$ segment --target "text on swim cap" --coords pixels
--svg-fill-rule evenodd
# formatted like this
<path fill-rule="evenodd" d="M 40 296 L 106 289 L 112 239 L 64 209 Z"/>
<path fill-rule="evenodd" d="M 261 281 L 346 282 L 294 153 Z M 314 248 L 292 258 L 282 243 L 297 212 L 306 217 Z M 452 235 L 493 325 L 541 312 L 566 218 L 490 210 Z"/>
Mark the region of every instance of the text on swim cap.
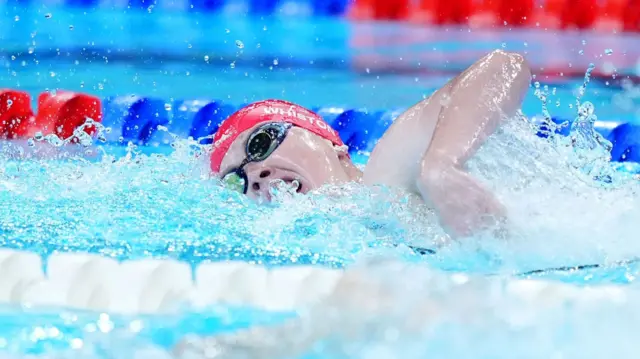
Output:
<path fill-rule="evenodd" d="M 306 121 L 324 130 L 327 130 L 337 136 L 337 132 L 323 121 L 317 119 L 312 116 L 308 116 L 304 114 L 298 112 L 293 109 L 293 106 L 286 111 L 281 108 L 277 108 L 269 106 L 263 108 L 267 115 L 274 115 L 278 114 L 284 116 L 294 117 L 303 121 Z"/>

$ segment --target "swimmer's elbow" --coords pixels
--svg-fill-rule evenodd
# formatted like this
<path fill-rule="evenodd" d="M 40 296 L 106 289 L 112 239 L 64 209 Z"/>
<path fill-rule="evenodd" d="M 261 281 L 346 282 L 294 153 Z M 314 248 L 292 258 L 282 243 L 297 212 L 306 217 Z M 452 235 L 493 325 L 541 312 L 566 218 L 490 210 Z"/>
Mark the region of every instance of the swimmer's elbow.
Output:
<path fill-rule="evenodd" d="M 489 65 L 499 71 L 503 71 L 511 76 L 515 82 L 520 82 L 528 86 L 531 80 L 531 69 L 529 64 L 525 57 L 518 53 L 514 52 L 509 52 L 502 50 L 494 50 L 489 56 Z"/>

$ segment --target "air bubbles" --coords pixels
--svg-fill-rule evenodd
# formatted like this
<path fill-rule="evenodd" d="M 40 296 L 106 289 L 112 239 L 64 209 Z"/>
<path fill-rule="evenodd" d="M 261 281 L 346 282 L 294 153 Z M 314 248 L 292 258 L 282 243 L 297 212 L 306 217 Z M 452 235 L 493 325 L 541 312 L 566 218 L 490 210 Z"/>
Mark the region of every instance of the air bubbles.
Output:
<path fill-rule="evenodd" d="M 235 43 L 237 48 L 242 49 L 245 47 L 244 43 L 242 41 L 238 40 L 236 40 Z"/>
<path fill-rule="evenodd" d="M 43 16 L 47 19 L 48 19 L 52 18 L 52 14 L 50 13 L 48 13 Z"/>
<path fill-rule="evenodd" d="M 613 54 L 613 50 L 611 49 L 605 49 L 604 53 L 609 56 Z"/>

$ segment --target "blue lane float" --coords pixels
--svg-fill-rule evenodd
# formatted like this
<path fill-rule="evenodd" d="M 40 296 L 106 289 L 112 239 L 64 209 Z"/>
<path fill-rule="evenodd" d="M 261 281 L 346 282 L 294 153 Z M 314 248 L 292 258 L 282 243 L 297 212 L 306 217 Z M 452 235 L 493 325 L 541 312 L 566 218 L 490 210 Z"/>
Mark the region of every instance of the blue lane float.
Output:
<path fill-rule="evenodd" d="M 213 99 L 197 99 L 177 100 L 170 102 L 155 98 L 132 96 L 106 98 L 103 102 L 103 125 L 112 129 L 106 136 L 107 142 L 125 144 L 132 142 L 139 145 L 153 146 L 168 145 L 173 141 L 173 137 L 200 139 L 202 143 L 210 143 L 210 136 L 216 132 L 221 122 L 241 107 Z M 310 108 L 326 120 L 339 134 L 353 155 L 365 154 L 371 151 L 395 119 L 402 113 L 403 109 L 373 111 L 359 108 L 353 109 L 327 106 Z M 596 121 L 594 125 L 596 130 L 613 144 L 612 160 L 616 162 L 640 162 L 640 123 L 611 120 L 609 121 Z M 565 126 L 557 129 L 556 133 L 567 136 L 571 127 L 571 120 L 552 118 L 553 122 L 557 125 L 567 122 Z M 547 137 L 549 129 L 541 126 L 538 136 Z M 157 126 L 164 126 L 168 131 L 159 131 Z M 534 117 L 534 122 L 540 124 L 540 120 Z"/>
<path fill-rule="evenodd" d="M 164 126 L 168 131 L 157 131 L 144 143 L 153 146 L 170 144 L 173 139 L 171 135 L 174 135 L 180 138 L 190 138 L 198 140 L 203 144 L 207 144 L 211 143 L 211 139 L 202 139 L 216 132 L 221 122 L 238 109 L 234 106 L 219 101 L 206 99 L 197 99 L 195 100 L 175 100 L 172 105 L 165 104 L 165 107 L 170 111 L 171 117 Z"/>
<path fill-rule="evenodd" d="M 103 102 L 103 126 L 111 128 L 111 132 L 106 134 L 105 137 L 108 142 L 119 143 L 125 143 L 132 142 L 136 144 L 146 144 L 151 137 L 156 132 L 159 125 L 166 125 L 169 121 L 170 114 L 165 105 L 165 101 L 155 98 L 133 96 L 107 97 Z"/>
<path fill-rule="evenodd" d="M 178 3 L 180 7 L 189 11 L 204 12 L 210 13 L 223 11 L 227 8 L 238 8 L 236 7 L 246 8 L 250 14 L 259 16 L 276 14 L 281 12 L 291 14 L 309 14 L 319 16 L 330 16 L 332 17 L 341 16 L 345 14 L 349 5 L 349 0 L 177 0 L 129 0 L 114 4 L 132 9 L 147 10 L 152 6 L 161 8 L 174 9 Z M 103 0 L 65 0 L 64 2 L 67 6 L 78 7 L 94 7 L 103 3 L 107 3 Z M 27 2 L 30 0 L 13 0 L 19 2 Z"/>

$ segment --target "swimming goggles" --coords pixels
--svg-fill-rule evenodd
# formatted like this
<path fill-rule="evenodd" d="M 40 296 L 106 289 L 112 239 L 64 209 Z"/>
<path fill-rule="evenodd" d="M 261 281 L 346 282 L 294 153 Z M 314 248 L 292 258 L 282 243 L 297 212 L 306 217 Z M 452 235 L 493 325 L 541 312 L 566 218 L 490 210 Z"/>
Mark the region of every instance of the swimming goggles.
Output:
<path fill-rule="evenodd" d="M 229 171 L 226 175 L 222 177 L 222 182 L 227 188 L 241 193 L 246 194 L 248 189 L 248 179 L 246 173 L 243 168 L 249 163 L 262 161 L 268 158 L 278 147 L 286 137 L 288 130 L 293 126 L 289 123 L 283 122 L 273 122 L 264 124 L 252 132 L 247 141 L 245 151 L 246 157 L 239 166 Z"/>

